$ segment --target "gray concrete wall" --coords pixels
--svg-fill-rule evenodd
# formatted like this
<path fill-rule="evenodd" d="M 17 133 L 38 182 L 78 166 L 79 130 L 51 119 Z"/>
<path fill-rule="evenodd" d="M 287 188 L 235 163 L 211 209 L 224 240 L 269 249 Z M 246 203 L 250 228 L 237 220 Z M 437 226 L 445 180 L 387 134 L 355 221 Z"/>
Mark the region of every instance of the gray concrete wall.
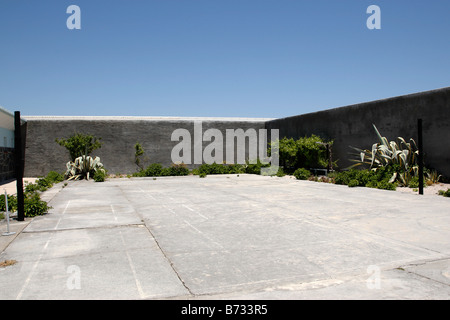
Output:
<path fill-rule="evenodd" d="M 145 150 L 145 156 L 149 157 L 147 163 L 160 163 L 165 166 L 172 165 L 171 154 L 173 147 L 180 142 L 171 140 L 172 132 L 176 129 L 183 128 L 189 131 L 194 140 L 194 121 L 202 121 L 203 132 L 210 128 L 219 129 L 222 133 L 225 141 L 225 129 L 263 129 L 268 119 L 224 118 L 169 118 L 163 117 L 159 118 L 153 117 L 54 117 L 24 116 L 27 121 L 27 136 L 25 158 L 25 176 L 30 177 L 45 175 L 52 170 L 60 172 L 65 172 L 65 165 L 70 159 L 68 151 L 55 142 L 55 138 L 67 138 L 76 132 L 91 134 L 102 139 L 103 146 L 91 154 L 99 157 L 110 174 L 121 173 L 133 173 L 138 169 L 134 162 L 135 143 L 139 142 Z M 204 142 L 202 146 L 206 146 L 211 142 Z M 192 158 L 195 152 L 192 150 Z"/>
<path fill-rule="evenodd" d="M 315 134 L 327 139 L 334 140 L 333 152 L 334 158 L 339 160 L 338 164 L 341 169 L 350 165 L 349 159 L 350 146 L 370 149 L 373 143 L 379 141 L 371 124 L 376 125 L 382 135 L 393 141 L 400 136 L 406 139 L 413 138 L 417 143 L 417 118 L 423 118 L 423 141 L 426 166 L 437 170 L 448 178 L 450 177 L 450 87 L 441 89 L 402 96 L 344 107 L 269 121 L 265 124 L 267 129 L 278 128 L 280 132 L 280 138 L 285 137 L 296 138 Z"/>
<path fill-rule="evenodd" d="M 425 162 L 426 166 L 437 170 L 447 178 L 450 178 L 450 87 L 441 89 L 338 108 L 280 119 L 201 118 L 107 117 L 23 117 L 28 120 L 25 159 L 25 176 L 37 176 L 46 174 L 51 170 L 65 172 L 65 163 L 70 160 L 68 152 L 55 142 L 55 138 L 66 138 L 76 132 L 89 133 L 102 138 L 103 145 L 101 149 L 94 151 L 93 155 L 99 156 L 110 173 L 131 173 L 137 170 L 134 160 L 134 145 L 138 141 L 146 151 L 147 163 L 160 163 L 168 167 L 171 163 L 171 152 L 177 141 L 171 142 L 171 135 L 174 130 L 180 128 L 188 129 L 193 139 L 194 121 L 202 121 L 204 131 L 210 128 L 220 129 L 225 139 L 225 129 L 279 129 L 279 136 L 296 138 L 315 134 L 334 141 L 333 151 L 334 159 L 338 159 L 339 168 L 343 169 L 352 163 L 348 161 L 351 150 L 349 146 L 368 148 L 378 140 L 371 124 L 376 125 L 383 136 L 393 140 L 400 136 L 406 139 L 412 138 L 417 141 L 417 118 L 423 118 Z M 203 148 L 210 143 L 204 141 Z"/>

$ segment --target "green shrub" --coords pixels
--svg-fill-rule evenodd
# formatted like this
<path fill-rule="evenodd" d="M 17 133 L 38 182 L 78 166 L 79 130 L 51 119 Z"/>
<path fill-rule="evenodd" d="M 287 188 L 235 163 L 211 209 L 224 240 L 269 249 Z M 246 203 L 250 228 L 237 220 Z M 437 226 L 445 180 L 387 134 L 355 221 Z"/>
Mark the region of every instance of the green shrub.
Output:
<path fill-rule="evenodd" d="M 203 173 L 207 175 L 220 174 L 234 174 L 245 173 L 246 167 L 246 165 L 238 164 L 216 164 L 218 163 L 206 164 L 206 163 L 201 165 L 197 168 L 192 170 L 193 175 L 198 175 Z"/>
<path fill-rule="evenodd" d="M 246 165 L 244 165 L 244 172 L 242 173 L 253 174 L 257 174 L 257 175 L 261 174 L 261 168 L 269 167 L 271 165 L 269 164 L 263 164 L 258 158 L 256 162 L 257 163 L 251 163 L 248 161 L 246 161 Z"/>
<path fill-rule="evenodd" d="M 28 194 L 24 199 L 24 215 L 27 217 L 32 217 L 42 215 L 48 212 L 48 210 L 52 208 L 44 201 L 40 199 L 40 197 L 38 193 Z"/>
<path fill-rule="evenodd" d="M 24 192 L 24 213 L 25 217 L 32 217 L 45 214 L 51 208 L 45 201 L 41 200 L 40 196 L 40 192 L 45 191 L 53 186 L 53 184 L 61 182 L 64 180 L 63 176 L 57 172 L 51 170 L 47 175 L 47 176 L 37 179 L 35 183 L 29 183 L 25 185 Z M 17 197 L 14 195 L 8 195 L 8 208 L 11 213 L 17 211 Z M 5 200 L 4 195 L 0 195 L 0 211 L 6 211 Z"/>
<path fill-rule="evenodd" d="M 438 194 L 443 196 L 446 197 L 450 197 L 450 189 L 446 190 L 448 191 L 440 190 L 439 189 Z"/>
<path fill-rule="evenodd" d="M 276 175 L 278 177 L 282 177 L 286 175 L 286 173 L 284 171 L 280 166 L 279 168 Z"/>
<path fill-rule="evenodd" d="M 100 141 L 101 139 L 89 134 L 75 133 L 75 134 L 66 139 L 54 139 L 58 144 L 66 148 L 69 152 L 72 161 L 74 162 L 76 158 L 85 155 L 89 155 L 93 151 L 97 149 L 101 148 L 102 143 Z"/>
<path fill-rule="evenodd" d="M 395 191 L 396 189 L 396 185 L 393 183 L 389 183 L 388 181 L 384 180 L 381 181 L 377 183 L 377 188 L 380 189 Z"/>
<path fill-rule="evenodd" d="M 64 181 L 64 176 L 61 174 L 55 171 L 51 171 L 47 174 L 46 179 L 48 180 L 53 184 L 58 183 Z"/>
<path fill-rule="evenodd" d="M 105 170 L 97 170 L 94 174 L 93 178 L 95 182 L 104 182 L 106 178 L 107 174 L 107 171 Z"/>
<path fill-rule="evenodd" d="M 172 164 L 170 167 L 164 168 L 161 170 L 161 175 L 164 176 L 184 176 L 189 175 L 189 170 L 184 163 L 180 163 L 182 164 Z"/>
<path fill-rule="evenodd" d="M 39 191 L 43 192 L 52 187 L 56 183 L 62 182 L 64 180 L 64 176 L 61 174 L 55 171 L 50 171 L 45 177 L 41 177 L 34 182 L 36 183 L 27 183 L 25 186 L 24 191 L 30 193 L 36 192 Z"/>
<path fill-rule="evenodd" d="M 350 180 L 348 183 L 348 187 L 355 187 L 360 186 L 360 182 L 358 180 L 354 179 Z"/>
<path fill-rule="evenodd" d="M 35 183 L 37 184 L 38 188 L 40 191 L 44 191 L 52 187 L 53 185 L 52 181 L 49 181 L 51 180 L 45 177 L 43 177 L 38 179 L 37 179 Z"/>
<path fill-rule="evenodd" d="M 357 186 L 390 190 L 396 190 L 396 184 L 389 182 L 392 176 L 392 172 L 396 168 L 381 167 L 376 170 L 361 170 L 353 169 L 346 171 L 341 172 L 337 172 L 330 174 L 330 178 L 334 179 L 336 184 L 347 185 L 350 187 L 357 187 Z"/>
<path fill-rule="evenodd" d="M 408 187 L 411 188 L 418 188 L 419 186 L 419 177 L 417 176 L 415 176 L 411 178 L 408 184 Z M 425 182 L 425 179 L 424 180 Z"/>
<path fill-rule="evenodd" d="M 308 170 L 304 168 L 299 168 L 292 174 L 294 175 L 296 179 L 301 180 L 306 180 L 311 176 L 311 172 Z"/>
<path fill-rule="evenodd" d="M 144 172 L 145 176 L 150 177 L 154 177 L 161 176 L 162 171 L 163 169 L 162 165 L 158 163 L 153 163 L 155 164 L 150 164 L 145 170 Z"/>
<path fill-rule="evenodd" d="M 39 186 L 35 183 L 27 183 L 26 185 L 25 183 L 24 191 L 28 193 L 30 193 L 35 192 L 39 190 Z"/>
<path fill-rule="evenodd" d="M 11 212 L 13 212 L 17 210 L 17 197 L 14 195 L 7 195 L 8 205 L 8 210 Z M 3 193 L 1 196 L 0 194 L 0 211 L 5 212 L 6 210 L 6 208 L 5 197 Z"/>
<path fill-rule="evenodd" d="M 211 175 L 216 174 L 224 174 L 229 173 L 229 170 L 227 166 L 223 164 L 220 165 L 214 162 L 215 163 L 209 164 L 204 163 L 197 168 L 198 173 L 201 174 Z"/>
<path fill-rule="evenodd" d="M 130 175 L 133 177 L 145 177 L 146 175 L 145 176 L 145 171 L 139 171 L 138 172 L 134 172 L 134 173 Z"/>
<path fill-rule="evenodd" d="M 327 151 L 323 144 L 327 143 L 332 144 L 332 142 L 327 142 L 315 135 L 308 137 L 302 137 L 297 140 L 285 138 L 279 140 L 279 162 L 286 173 L 293 173 L 298 168 L 327 168 L 329 159 L 327 157 Z M 332 165 L 336 166 L 336 162 Z"/>
<path fill-rule="evenodd" d="M 245 165 L 241 164 L 231 164 L 229 165 L 223 165 L 228 167 L 228 173 L 231 174 L 238 174 L 245 173 Z"/>
<path fill-rule="evenodd" d="M 39 193 L 36 192 L 24 193 L 24 213 L 25 217 L 31 217 L 46 214 L 51 207 L 45 201 L 41 200 Z M 8 209 L 11 213 L 17 211 L 17 197 L 14 195 L 8 195 Z M 0 198 L 0 211 L 6 211 L 5 200 L 4 194 Z"/>

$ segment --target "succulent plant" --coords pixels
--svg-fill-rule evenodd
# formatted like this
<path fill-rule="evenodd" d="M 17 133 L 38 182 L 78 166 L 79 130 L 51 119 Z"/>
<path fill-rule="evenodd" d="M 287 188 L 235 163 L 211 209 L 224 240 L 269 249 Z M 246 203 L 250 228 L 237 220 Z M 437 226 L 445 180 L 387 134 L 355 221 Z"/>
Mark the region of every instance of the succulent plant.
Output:
<path fill-rule="evenodd" d="M 103 165 L 100 161 L 100 157 L 91 158 L 93 157 L 84 155 L 77 158 L 73 162 L 71 161 L 66 164 L 67 170 L 64 176 L 69 180 L 76 180 L 85 179 L 89 180 L 98 170 L 106 172 Z"/>
<path fill-rule="evenodd" d="M 410 170 L 417 165 L 418 149 L 415 141 L 411 138 L 408 143 L 403 137 L 398 137 L 396 141 L 388 141 L 386 137 L 382 137 L 375 125 L 373 125 L 380 142 L 373 144 L 371 150 L 365 150 L 353 147 L 350 147 L 357 151 L 358 159 L 349 160 L 356 163 L 351 167 L 367 164 L 371 169 L 384 166 L 397 164 L 405 170 Z"/>
<path fill-rule="evenodd" d="M 356 163 L 349 168 L 351 168 L 363 165 L 368 165 L 370 169 L 375 170 L 380 167 L 396 165 L 400 168 L 399 172 L 395 172 L 392 176 L 389 182 L 391 183 L 397 180 L 402 185 L 407 186 L 413 177 L 417 175 L 418 167 L 417 161 L 418 157 L 418 149 L 415 141 L 411 138 L 408 143 L 403 137 L 398 137 L 396 141 L 391 141 L 389 142 L 387 138 L 382 136 L 374 124 L 374 128 L 379 140 L 379 142 L 372 145 L 371 150 L 363 149 L 352 147 L 351 148 L 357 151 L 356 155 L 357 159 L 351 159 L 349 160 Z"/>

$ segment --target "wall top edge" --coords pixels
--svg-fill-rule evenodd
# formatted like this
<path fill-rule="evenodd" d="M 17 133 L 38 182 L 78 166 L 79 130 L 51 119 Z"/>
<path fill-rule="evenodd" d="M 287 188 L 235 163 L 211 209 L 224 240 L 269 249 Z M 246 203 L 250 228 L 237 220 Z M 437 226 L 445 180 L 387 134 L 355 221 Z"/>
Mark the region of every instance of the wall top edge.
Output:
<path fill-rule="evenodd" d="M 347 109 L 354 108 L 359 108 L 372 105 L 377 104 L 384 102 L 394 101 L 399 99 L 412 98 L 440 93 L 444 93 L 446 94 L 450 93 L 450 87 L 441 88 L 427 91 L 408 94 L 397 96 L 369 101 L 343 106 L 328 109 L 312 112 L 280 118 L 273 120 L 283 120 L 296 118 L 307 115 L 311 115 L 324 113 L 328 113 Z M 271 120 L 267 120 L 270 122 Z"/>
<path fill-rule="evenodd" d="M 263 122 L 268 121 L 275 120 L 275 118 L 250 118 L 228 117 L 159 117 L 141 116 L 143 117 L 135 116 L 23 116 L 26 120 L 31 121 L 72 121 L 76 120 L 87 121 L 173 121 L 200 121 L 243 122 Z"/>

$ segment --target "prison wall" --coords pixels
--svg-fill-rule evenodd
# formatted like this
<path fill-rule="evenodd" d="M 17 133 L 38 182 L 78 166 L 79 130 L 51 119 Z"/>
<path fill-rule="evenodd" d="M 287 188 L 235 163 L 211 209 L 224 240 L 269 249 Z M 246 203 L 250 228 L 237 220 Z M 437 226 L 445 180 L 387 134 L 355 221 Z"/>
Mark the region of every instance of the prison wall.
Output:
<path fill-rule="evenodd" d="M 341 170 L 352 164 L 349 160 L 352 156 L 352 150 L 350 146 L 366 149 L 371 149 L 372 144 L 377 143 L 378 139 L 372 124 L 376 125 L 382 136 L 388 137 L 389 141 L 402 137 L 406 140 L 412 138 L 417 142 L 418 135 L 417 122 L 419 118 L 423 119 L 423 135 L 424 157 L 425 166 L 436 170 L 447 178 L 450 178 L 450 87 L 364 103 L 269 121 L 265 124 L 267 129 L 279 129 L 279 137 L 297 138 L 314 134 L 328 140 L 333 140 L 333 160 L 338 160 L 338 165 Z"/>
<path fill-rule="evenodd" d="M 254 130 L 264 129 L 265 123 L 268 119 L 228 118 L 181 118 L 159 117 L 74 117 L 52 116 L 23 116 L 27 121 L 27 135 L 25 155 L 25 177 L 36 177 L 45 175 L 52 170 L 63 173 L 66 169 L 66 164 L 70 159 L 69 152 L 63 147 L 56 143 L 55 139 L 67 138 L 75 133 L 91 134 L 101 139 L 102 147 L 92 152 L 91 156 L 99 156 L 109 174 L 131 174 L 139 169 L 135 162 L 135 144 L 140 143 L 146 153 L 141 157 L 143 166 L 153 163 L 158 163 L 168 167 L 172 164 L 171 151 L 183 139 L 172 141 L 172 133 L 177 129 L 185 129 L 190 133 L 191 141 L 191 163 L 188 167 L 195 167 L 194 162 L 194 124 L 201 123 L 203 133 L 209 129 L 218 129 L 222 133 L 225 145 L 226 129 L 233 129 Z M 206 141 L 202 143 L 202 149 L 212 142 Z M 224 145 L 224 161 L 226 155 Z"/>

